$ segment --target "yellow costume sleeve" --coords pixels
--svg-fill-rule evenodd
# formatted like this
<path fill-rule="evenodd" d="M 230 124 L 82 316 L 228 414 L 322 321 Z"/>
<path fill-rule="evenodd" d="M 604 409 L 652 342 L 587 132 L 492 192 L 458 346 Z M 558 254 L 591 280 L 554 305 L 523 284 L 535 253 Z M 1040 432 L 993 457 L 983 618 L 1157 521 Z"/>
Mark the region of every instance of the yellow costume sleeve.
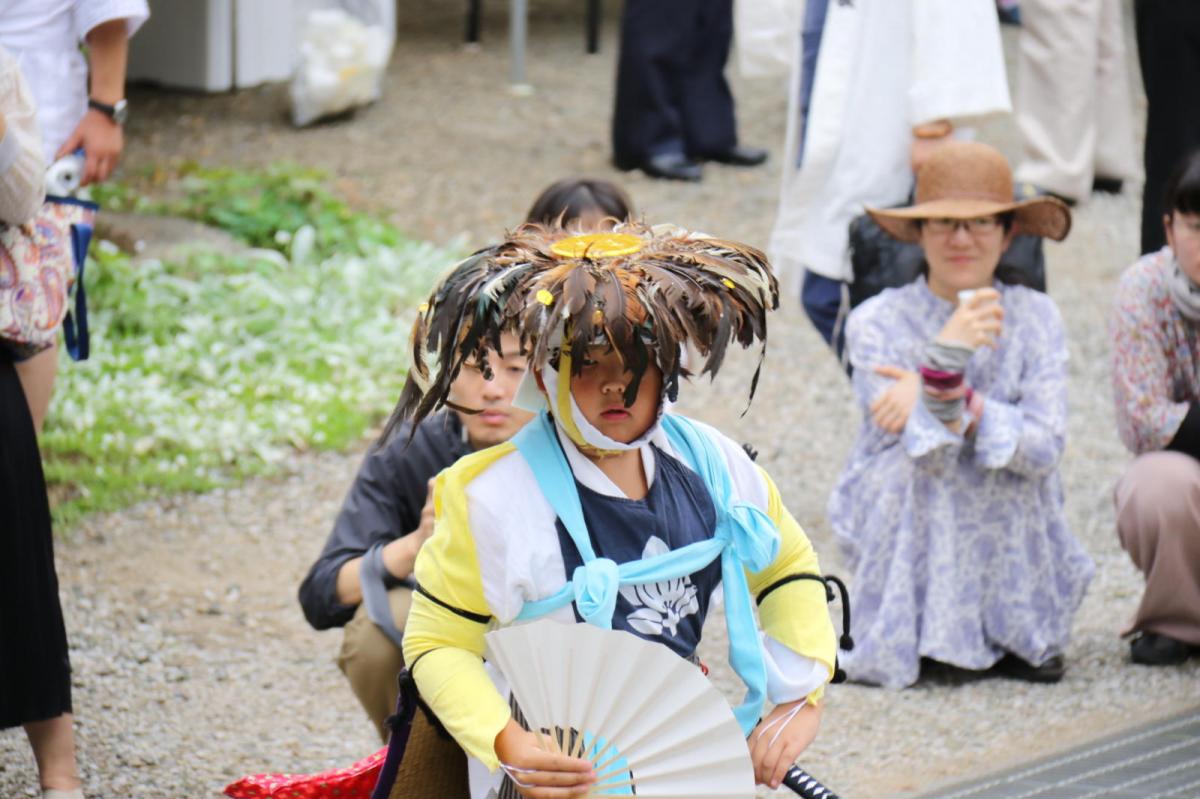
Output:
<path fill-rule="evenodd" d="M 832 676 L 835 667 L 836 636 L 828 611 L 824 584 L 811 580 L 797 580 L 783 585 L 770 592 L 758 608 L 762 629 L 775 640 L 796 652 L 825 664 Z M 776 486 L 766 472 L 759 469 L 768 487 L 768 514 L 780 529 L 781 544 L 778 556 L 768 568 L 756 574 L 746 573 L 752 596 L 757 597 L 760 592 L 787 576 L 804 573 L 821 574 L 818 558 L 811 543 L 799 525 L 784 506 Z M 810 702 L 818 703 L 823 694 L 823 686 L 807 696 Z"/>
<path fill-rule="evenodd" d="M 435 485 L 434 500 L 436 518 L 435 532 L 418 553 L 414 573 L 419 586 L 438 601 L 415 592 L 404 636 L 404 660 L 409 663 L 422 698 L 466 752 L 494 770 L 498 765 L 493 741 L 512 715 L 508 704 L 495 687 L 483 666 L 484 636 L 491 611 L 484 598 L 475 544 L 467 513 L 466 485 L 490 464 L 512 450 L 512 445 L 502 445 L 470 455 L 440 474 Z"/>

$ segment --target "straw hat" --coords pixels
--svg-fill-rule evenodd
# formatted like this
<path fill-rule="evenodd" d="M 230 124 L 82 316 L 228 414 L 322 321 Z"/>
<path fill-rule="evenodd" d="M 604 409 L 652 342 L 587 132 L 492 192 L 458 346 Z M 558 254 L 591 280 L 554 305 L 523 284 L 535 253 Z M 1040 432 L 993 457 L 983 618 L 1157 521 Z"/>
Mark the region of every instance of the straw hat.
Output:
<path fill-rule="evenodd" d="M 1059 241 L 1066 237 L 1071 225 L 1070 211 L 1064 203 L 1054 197 L 1039 197 L 1015 202 L 1012 173 L 1004 156 L 992 146 L 976 142 L 951 141 L 938 148 L 918 172 L 914 206 L 889 209 L 866 209 L 871 217 L 890 235 L 902 241 L 915 242 L 919 239 L 918 220 L 937 218 L 970 219 L 1014 211 L 1016 232 L 1049 238 Z"/>

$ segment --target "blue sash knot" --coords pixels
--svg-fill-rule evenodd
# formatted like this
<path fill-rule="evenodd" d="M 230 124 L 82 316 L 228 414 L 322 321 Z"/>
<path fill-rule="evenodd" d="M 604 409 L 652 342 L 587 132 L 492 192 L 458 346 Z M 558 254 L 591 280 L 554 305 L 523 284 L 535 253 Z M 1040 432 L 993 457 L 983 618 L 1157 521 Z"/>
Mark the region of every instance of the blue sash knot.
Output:
<path fill-rule="evenodd" d="M 585 621 L 601 628 L 611 629 L 613 616 L 620 584 L 620 572 L 618 564 L 607 558 L 596 558 L 574 569 L 571 582 L 575 605 Z"/>

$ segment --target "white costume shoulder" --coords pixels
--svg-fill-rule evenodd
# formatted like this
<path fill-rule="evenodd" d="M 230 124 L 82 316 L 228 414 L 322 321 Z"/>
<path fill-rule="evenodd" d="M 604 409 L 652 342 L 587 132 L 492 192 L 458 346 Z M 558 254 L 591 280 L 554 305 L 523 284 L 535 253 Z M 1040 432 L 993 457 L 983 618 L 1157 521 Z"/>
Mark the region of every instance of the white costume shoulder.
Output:
<path fill-rule="evenodd" d="M 501 624 L 511 623 L 520 612 L 525 601 L 551 595 L 566 582 L 566 576 L 556 526 L 556 514 L 544 496 L 525 458 L 516 450 L 501 457 L 477 476 L 466 488 L 467 513 L 476 548 L 484 597 L 492 613 Z M 574 621 L 568 606 L 565 621 Z"/>
<path fill-rule="evenodd" d="M 762 472 L 746 452 L 743 446 L 715 428 L 703 422 L 687 417 L 690 421 L 714 442 L 725 458 L 733 485 L 736 499 L 753 504 L 764 512 L 768 510 L 769 495 L 767 484 Z"/>

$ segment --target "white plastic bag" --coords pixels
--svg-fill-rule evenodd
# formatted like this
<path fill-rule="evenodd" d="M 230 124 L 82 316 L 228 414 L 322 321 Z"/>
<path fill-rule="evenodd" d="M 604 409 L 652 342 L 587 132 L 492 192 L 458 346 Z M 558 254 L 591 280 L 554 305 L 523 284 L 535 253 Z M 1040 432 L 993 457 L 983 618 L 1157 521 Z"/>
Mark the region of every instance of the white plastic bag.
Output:
<path fill-rule="evenodd" d="M 373 102 L 380 97 L 383 76 L 392 50 L 394 31 L 394 0 L 371 0 L 360 2 L 345 1 L 336 7 L 314 7 L 302 15 L 299 27 L 298 63 L 290 88 L 293 124 L 303 126 L 322 118 Z"/>

